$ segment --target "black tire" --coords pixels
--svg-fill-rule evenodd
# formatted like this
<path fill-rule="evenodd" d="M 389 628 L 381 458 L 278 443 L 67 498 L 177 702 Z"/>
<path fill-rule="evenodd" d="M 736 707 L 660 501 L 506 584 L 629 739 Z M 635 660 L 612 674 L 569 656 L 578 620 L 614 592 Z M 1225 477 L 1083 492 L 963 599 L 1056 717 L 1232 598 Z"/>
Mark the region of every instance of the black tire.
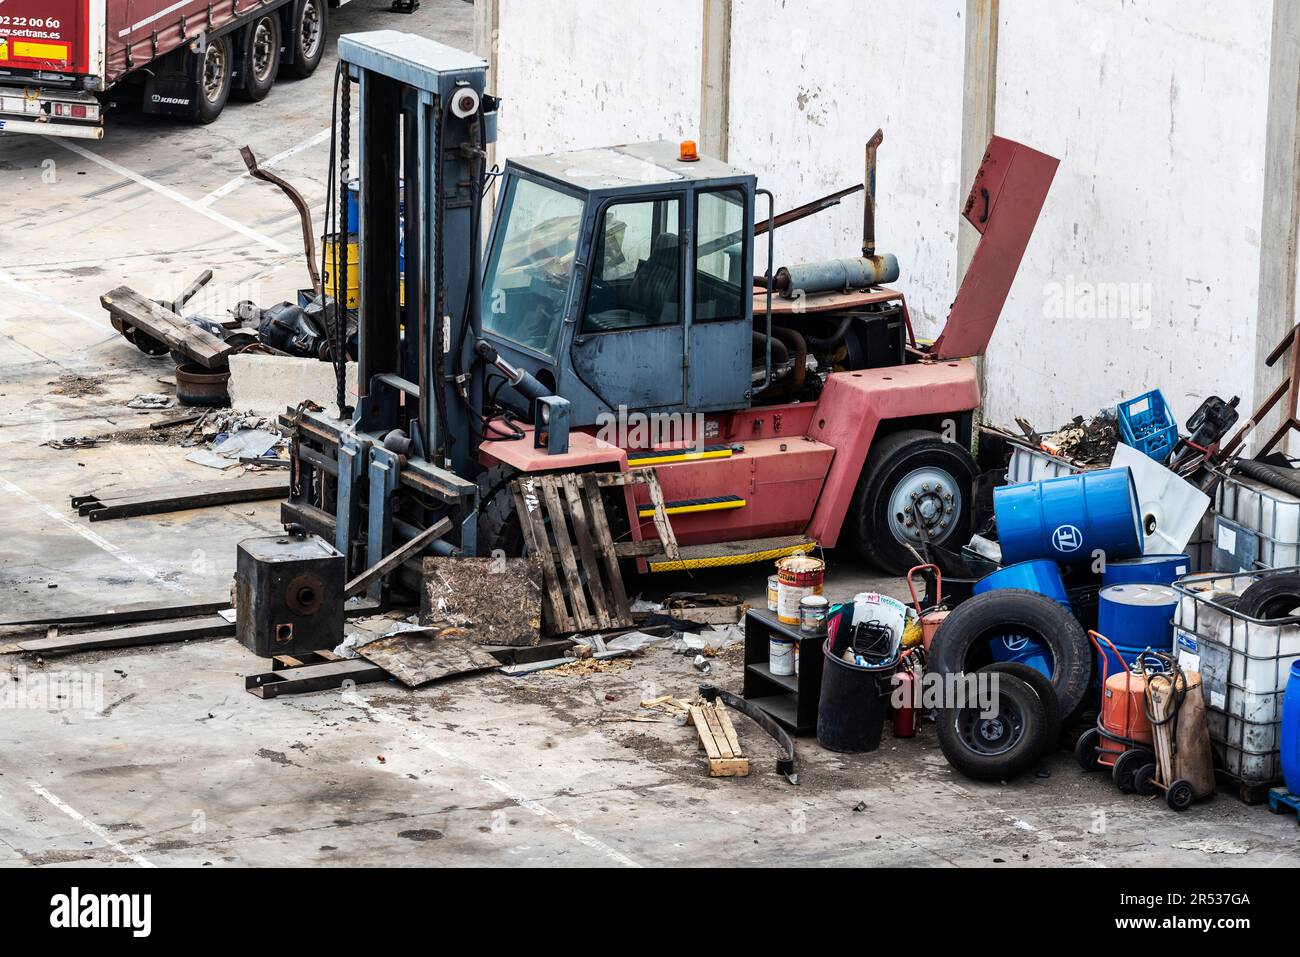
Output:
<path fill-rule="evenodd" d="M 1072 724 L 1084 704 L 1089 688 L 1092 665 L 1091 650 L 1084 630 L 1068 609 L 1042 594 L 1020 589 L 998 589 L 974 596 L 958 605 L 943 622 L 935 636 L 930 653 L 930 670 L 940 674 L 972 673 L 992 661 L 987 645 L 992 638 L 1011 633 L 1032 638 L 1046 647 L 1053 661 L 1052 684 L 1056 691 L 1064 724 Z"/>
<path fill-rule="evenodd" d="M 1100 733 L 1096 727 L 1085 730 L 1077 739 L 1074 750 L 1076 761 L 1085 772 L 1096 772 L 1100 766 L 1100 756 L 1098 749 L 1100 742 Z"/>
<path fill-rule="evenodd" d="M 191 54 L 194 73 L 194 85 L 195 121 L 201 124 L 211 124 L 221 115 L 229 100 L 233 83 L 234 65 L 234 52 L 230 36 L 226 35 L 210 40 L 202 54 Z"/>
<path fill-rule="evenodd" d="M 995 673 L 1012 675 L 1030 685 L 1043 703 L 1045 716 L 1045 728 L 1044 749 L 1041 757 L 1058 744 L 1062 729 L 1062 716 L 1058 697 L 1050 679 L 1034 668 L 1019 662 L 997 662 L 980 669 L 981 673 Z"/>
<path fill-rule="evenodd" d="M 1112 769 L 1112 777 L 1116 786 L 1122 793 L 1129 794 L 1137 793 L 1136 776 L 1139 770 L 1147 766 L 1153 766 L 1155 758 L 1152 753 L 1143 749 L 1130 749 L 1121 753 L 1116 759 Z"/>
<path fill-rule="evenodd" d="M 1259 580 L 1244 590 L 1234 608 L 1237 613 L 1254 619 L 1271 620 L 1291 617 L 1294 610 L 1300 607 L 1300 574 L 1273 575 Z"/>
<path fill-rule="evenodd" d="M 984 781 L 1007 781 L 1018 777 L 1036 764 L 1046 744 L 1046 715 L 1042 700 L 1029 684 L 1010 674 L 999 676 L 997 717 L 982 718 L 979 706 L 941 709 L 937 712 L 937 736 L 942 751 L 951 766 L 968 778 Z"/>
<path fill-rule="evenodd" d="M 241 59 L 241 81 L 239 91 L 240 97 L 251 102 L 259 102 L 269 95 L 277 77 L 281 58 L 281 21 L 278 13 L 268 13 L 254 19 L 242 32 L 244 43 Z"/>
<path fill-rule="evenodd" d="M 518 474 L 515 470 L 503 465 L 497 465 L 490 468 L 479 476 L 480 502 L 477 533 L 479 554 L 489 555 L 498 550 L 502 551 L 508 557 L 521 557 L 525 551 L 523 535 L 513 497 L 509 484 Z"/>
<path fill-rule="evenodd" d="M 1141 796 L 1152 796 L 1157 790 L 1154 780 L 1157 767 L 1153 763 L 1140 766 L 1134 774 L 1134 791 Z"/>
<path fill-rule="evenodd" d="M 310 77 L 316 70 L 321 62 L 328 42 L 328 4 L 323 0 L 305 0 L 293 10 L 296 20 L 290 34 L 294 55 L 291 60 L 283 64 L 282 71 L 286 76 L 299 79 Z"/>
<path fill-rule="evenodd" d="M 887 574 L 902 574 L 917 563 L 904 542 L 918 546 L 925 543 L 940 544 L 950 541 L 963 546 L 968 539 L 972 512 L 976 466 L 967 449 L 930 431 L 912 429 L 889 434 L 873 442 L 844 523 L 849 542 L 861 556 Z M 942 489 L 925 491 L 917 501 L 911 517 L 899 510 L 896 495 L 907 501 L 910 486 L 914 481 L 920 494 L 928 475 L 934 475 Z"/>
<path fill-rule="evenodd" d="M 1166 802 L 1172 810 L 1180 812 L 1187 810 L 1193 802 L 1194 796 L 1191 784 L 1186 780 L 1178 779 L 1171 784 L 1166 794 Z"/>

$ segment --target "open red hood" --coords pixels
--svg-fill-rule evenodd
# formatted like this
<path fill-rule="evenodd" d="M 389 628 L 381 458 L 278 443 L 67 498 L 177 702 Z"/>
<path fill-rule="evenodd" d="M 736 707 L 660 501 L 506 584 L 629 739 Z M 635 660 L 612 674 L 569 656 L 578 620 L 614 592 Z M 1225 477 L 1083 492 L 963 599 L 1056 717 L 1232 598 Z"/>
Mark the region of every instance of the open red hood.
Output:
<path fill-rule="evenodd" d="M 986 350 L 1052 182 L 1059 160 L 1013 141 L 995 136 L 990 140 L 963 211 L 964 216 L 982 235 L 964 277 L 944 328 L 932 347 L 931 355 L 944 359 L 982 355 Z"/>

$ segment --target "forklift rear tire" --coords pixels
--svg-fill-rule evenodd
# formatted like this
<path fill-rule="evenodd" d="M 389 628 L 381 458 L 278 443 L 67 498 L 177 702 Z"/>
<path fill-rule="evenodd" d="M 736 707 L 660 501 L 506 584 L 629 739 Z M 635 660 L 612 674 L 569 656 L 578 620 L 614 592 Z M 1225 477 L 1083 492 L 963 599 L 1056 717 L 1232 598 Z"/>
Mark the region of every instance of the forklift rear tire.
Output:
<path fill-rule="evenodd" d="M 294 58 L 283 65 L 283 73 L 291 78 L 306 79 L 314 73 L 321 62 L 327 45 L 328 29 L 328 6 L 325 0 L 304 0 L 297 12 L 298 19 L 292 31 L 291 39 L 294 46 Z"/>
<path fill-rule="evenodd" d="M 941 544 L 950 541 L 959 546 L 968 542 L 976 467 L 967 449 L 927 430 L 911 429 L 890 434 L 874 442 L 866 461 L 845 523 L 850 541 L 860 556 L 887 574 L 901 575 L 917 563 L 908 545 L 918 549 L 925 544 Z"/>
<path fill-rule="evenodd" d="M 257 18 L 243 31 L 244 47 L 242 62 L 242 81 L 239 93 L 242 98 L 252 102 L 260 102 L 270 94 L 278 73 L 281 56 L 281 21 L 278 13 L 269 13 Z"/>
<path fill-rule="evenodd" d="M 234 58 L 232 41 L 227 35 L 210 40 L 202 54 L 195 56 L 195 120 L 201 124 L 210 124 L 220 116 L 228 102 L 233 81 Z"/>

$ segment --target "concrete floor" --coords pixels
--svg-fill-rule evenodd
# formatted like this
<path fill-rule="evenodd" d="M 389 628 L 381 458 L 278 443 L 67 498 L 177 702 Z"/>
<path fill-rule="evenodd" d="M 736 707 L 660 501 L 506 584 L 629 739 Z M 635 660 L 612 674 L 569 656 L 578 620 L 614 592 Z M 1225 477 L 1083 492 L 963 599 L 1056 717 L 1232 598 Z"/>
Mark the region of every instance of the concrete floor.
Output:
<path fill-rule="evenodd" d="M 477 675 L 410 692 L 392 683 L 263 702 L 244 692 L 242 676 L 265 666 L 230 639 L 36 662 L 0 656 L 0 668 L 33 684 L 85 678 L 103 706 L 81 711 L 53 701 L 0 711 L 0 863 L 8 865 L 710 865 L 1297 865 L 1300 859 L 1297 822 L 1222 796 L 1179 816 L 1154 801 L 1121 796 L 1100 776 L 1085 776 L 1063 752 L 1038 775 L 1004 786 L 967 782 L 947 768 L 930 728 L 869 755 L 840 757 L 800 740 L 801 784 L 794 788 L 773 773 L 774 747 L 754 725 L 737 722 L 755 770 L 747 779 L 708 779 L 691 730 L 645 716 L 636 703 L 657 694 L 689 695 L 701 680 L 687 659 L 660 651 L 589 677 Z M 110 119 L 106 140 L 92 146 L 0 137 L 0 545 L 0 616 L 73 615 L 141 602 L 217 600 L 227 595 L 237 540 L 277 530 L 277 507 L 265 503 L 90 525 L 67 508 L 68 494 L 116 484 L 146 485 L 213 478 L 175 446 L 112 441 L 90 450 L 58 451 L 40 445 L 49 438 L 130 430 L 157 417 L 128 410 L 124 402 L 171 373 L 165 362 L 148 360 L 111 331 L 98 295 L 123 282 L 162 299 L 208 266 L 217 278 L 194 308 L 216 315 L 239 300 L 278 302 L 304 284 L 295 213 L 273 189 L 244 178 L 237 147 L 248 143 L 319 205 L 325 199 L 327 63 L 312 80 L 283 84 L 261 105 L 236 104 L 211 128 L 174 125 L 126 111 Z M 335 17 L 335 32 L 386 26 L 414 30 L 463 48 L 470 44 L 470 7 L 461 0 L 428 0 L 412 18 L 388 14 L 379 0 L 358 0 Z M 764 569 L 645 583 L 645 589 L 729 590 L 762 601 Z M 847 595 L 870 585 L 903 597 L 901 582 L 873 579 L 848 556 L 830 555 L 829 591 Z M 738 689 L 740 660 L 732 653 L 715 661 L 711 680 Z"/>

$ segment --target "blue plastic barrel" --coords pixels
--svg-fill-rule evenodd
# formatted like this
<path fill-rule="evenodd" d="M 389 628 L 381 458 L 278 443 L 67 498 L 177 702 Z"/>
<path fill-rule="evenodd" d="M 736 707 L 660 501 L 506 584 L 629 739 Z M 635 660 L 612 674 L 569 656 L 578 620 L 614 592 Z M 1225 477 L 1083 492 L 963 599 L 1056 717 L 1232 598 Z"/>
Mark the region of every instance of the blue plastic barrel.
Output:
<path fill-rule="evenodd" d="M 1287 789 L 1294 794 L 1300 794 L 1300 660 L 1292 664 L 1283 702 L 1283 712 L 1281 732 L 1281 762 Z"/>
<path fill-rule="evenodd" d="M 1113 652 L 1103 644 L 1105 651 L 1105 675 L 1112 675 L 1129 666 L 1146 649 L 1168 653 L 1172 652 L 1174 631 L 1172 622 L 1178 603 L 1178 594 L 1169 586 L 1148 584 L 1121 584 L 1102 588 L 1099 598 L 1098 631 L 1114 644 L 1124 662 L 1117 661 Z M 1099 657 L 1097 667 L 1098 679 L 1103 673 L 1103 664 Z"/>
<path fill-rule="evenodd" d="M 1158 554 L 1107 562 L 1102 573 L 1102 587 L 1118 584 L 1150 584 L 1171 585 L 1179 578 L 1186 576 L 1190 571 L 1190 557 L 1185 554 Z"/>
<path fill-rule="evenodd" d="M 1069 601 L 1059 567 L 1055 562 L 1047 560 L 1037 560 L 1007 566 L 980 579 L 973 587 L 973 594 L 980 594 L 992 590 L 1009 588 L 1030 590 L 1046 595 L 1069 608 Z"/>
<path fill-rule="evenodd" d="M 1081 564 L 1093 561 L 1100 550 L 1108 563 L 1142 554 L 1143 536 L 1138 498 L 1130 470 L 1126 467 L 1087 472 L 998 488 L 994 492 L 994 507 L 1003 562 L 1009 565 L 1043 558 L 1066 564 Z"/>

